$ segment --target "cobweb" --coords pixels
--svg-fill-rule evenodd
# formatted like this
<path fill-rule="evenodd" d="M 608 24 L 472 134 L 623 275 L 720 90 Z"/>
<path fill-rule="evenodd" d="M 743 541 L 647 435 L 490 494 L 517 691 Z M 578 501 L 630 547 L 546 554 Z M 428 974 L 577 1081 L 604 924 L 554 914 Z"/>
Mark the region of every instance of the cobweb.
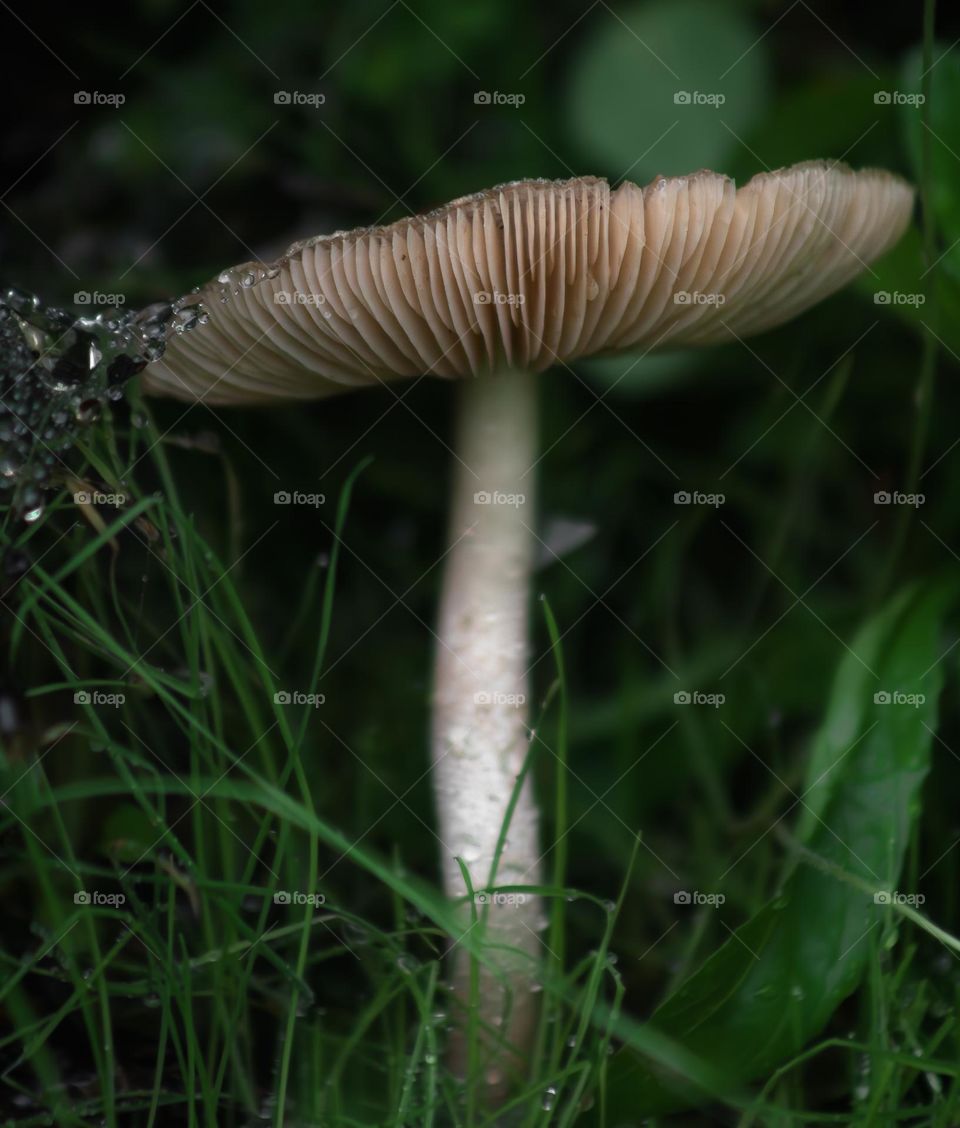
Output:
<path fill-rule="evenodd" d="M 45 495 L 69 473 L 68 454 L 86 428 L 100 419 L 105 403 L 123 399 L 126 381 L 161 356 L 169 333 L 187 331 L 207 318 L 193 294 L 172 303 L 158 303 L 141 310 L 108 310 L 87 316 L 65 309 L 44 305 L 38 296 L 13 287 L 0 292 L 0 505 L 29 523 L 43 515 Z"/>

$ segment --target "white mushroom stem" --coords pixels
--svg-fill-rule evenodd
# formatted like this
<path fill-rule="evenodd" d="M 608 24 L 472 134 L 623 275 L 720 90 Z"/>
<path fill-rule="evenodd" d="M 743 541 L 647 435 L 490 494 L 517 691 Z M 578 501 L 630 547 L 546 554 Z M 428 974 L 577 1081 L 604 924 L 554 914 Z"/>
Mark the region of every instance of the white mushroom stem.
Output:
<path fill-rule="evenodd" d="M 457 858 L 466 863 L 475 891 L 489 886 L 497 844 L 516 782 L 529 750 L 529 642 L 530 584 L 534 547 L 534 487 L 537 435 L 535 374 L 502 370 L 461 383 L 450 539 L 441 596 L 434 684 L 433 767 L 445 892 L 461 900 L 467 892 Z M 541 947 L 536 927 L 543 908 L 534 896 L 478 895 L 478 914 L 486 913 L 485 950 L 497 968 L 479 967 L 479 1022 L 496 1030 L 521 1055 L 529 1045 L 536 1011 L 532 990 Z M 535 885 L 541 880 L 538 814 L 529 773 L 516 802 L 494 877 L 494 885 Z M 470 960 L 463 948 L 454 950 L 454 981 L 458 995 L 469 1004 Z M 454 1064 L 463 1067 L 463 1029 L 453 1050 Z M 494 1062 L 487 1079 L 496 1088 L 503 1072 Z M 501 1066 L 512 1055 L 501 1052 Z M 469 925 L 469 905 L 463 919 Z"/>

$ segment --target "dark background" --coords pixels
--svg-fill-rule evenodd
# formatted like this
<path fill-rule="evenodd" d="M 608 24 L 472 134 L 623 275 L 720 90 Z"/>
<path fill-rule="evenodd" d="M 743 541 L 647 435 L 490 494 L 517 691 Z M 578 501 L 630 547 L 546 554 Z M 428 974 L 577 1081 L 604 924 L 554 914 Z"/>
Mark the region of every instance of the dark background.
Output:
<path fill-rule="evenodd" d="M 8 62 L 1 79 L 7 116 L 0 162 L 0 260 L 4 279 L 64 305 L 80 290 L 123 294 L 128 307 L 180 294 L 234 262 L 276 256 L 295 238 L 394 219 L 505 180 L 590 174 L 643 181 L 708 165 L 743 180 L 761 170 L 821 156 L 888 168 L 917 180 L 920 129 L 915 108 L 876 104 L 877 90 L 915 90 L 921 6 L 806 3 L 447 3 L 154 3 L 91 8 L 71 20 L 45 6 L 1 11 Z M 671 893 L 680 885 L 708 888 L 791 801 L 780 782 L 795 785 L 843 645 L 885 590 L 956 565 L 960 548 L 960 427 L 958 281 L 952 247 L 960 211 L 960 66 L 956 49 L 936 66 L 935 200 L 940 312 L 876 305 L 877 290 L 919 291 L 919 235 L 914 230 L 886 265 L 794 323 L 742 345 L 647 359 L 623 376 L 633 359 L 587 363 L 542 377 L 541 536 L 553 544 L 558 520 L 582 522 L 590 536 L 537 574 L 561 630 L 571 698 L 570 884 L 614 896 L 634 828 L 644 829 L 642 854 L 616 938 L 633 1014 L 647 1013 L 681 955 L 682 938 L 658 943 L 676 919 Z M 151 408 L 171 440 L 215 435 L 219 454 L 170 446 L 167 453 L 199 527 L 233 572 L 268 651 L 294 633 L 285 670 L 297 671 L 312 652 L 314 625 L 296 621 L 297 593 L 331 549 L 330 514 L 273 507 L 275 490 L 337 492 L 363 456 L 374 455 L 353 492 L 328 657 L 328 722 L 378 774 L 366 773 L 331 740 L 321 750 L 320 810 L 350 832 L 378 820 L 369 843 L 431 877 L 435 844 L 403 805 L 391 808 L 381 780 L 399 793 L 425 821 L 432 818 L 426 770 L 426 706 L 450 453 L 453 389 L 423 380 L 413 390 L 378 388 L 292 409 L 231 410 L 157 402 Z M 941 751 L 928 786 L 922 837 L 938 922 L 956 925 L 956 756 Z M 922 458 L 924 505 L 897 551 L 897 512 L 874 505 L 875 491 L 907 488 L 924 320 L 938 335 L 935 411 Z M 764 846 L 723 878 L 729 902 L 746 906 L 770 878 L 772 847 Z M 718 715 L 675 709 L 671 696 L 680 685 L 727 695 Z M 675 88 L 727 92 L 724 107 L 686 111 L 666 95 Z M 675 506 L 679 489 L 724 493 L 720 511 Z M 132 585 L 158 567 L 126 545 L 118 567 Z M 960 36 L 960 14 L 942 5 L 937 56 Z M 275 104 L 278 90 L 323 93 L 321 107 Z M 77 90 L 124 94 L 123 106 L 74 104 Z M 474 104 L 478 89 L 524 95 L 523 106 Z M 549 655 L 533 671 L 539 701 L 554 678 Z M 574 937 L 586 951 L 594 925 L 573 910 Z M 159 484 L 146 461 L 134 473 L 144 491 Z M 375 896 L 352 890 L 356 909 L 375 911 Z M 547 633 L 536 614 L 536 654 L 547 653 Z M 116 405 L 115 426 L 129 427 L 129 407 Z M 548 794 L 552 764 L 534 768 Z M 22 690 L 29 662 L 11 676 Z"/>

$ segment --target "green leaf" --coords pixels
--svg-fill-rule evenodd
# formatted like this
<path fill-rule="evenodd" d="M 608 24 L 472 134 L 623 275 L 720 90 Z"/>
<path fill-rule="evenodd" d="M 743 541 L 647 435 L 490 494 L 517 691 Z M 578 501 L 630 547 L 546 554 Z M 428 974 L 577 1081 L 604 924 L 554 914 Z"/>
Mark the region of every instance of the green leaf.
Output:
<path fill-rule="evenodd" d="M 129 802 L 118 806 L 109 813 L 102 824 L 99 841 L 101 850 L 109 857 L 119 862 L 135 863 L 146 857 L 150 853 L 157 836 L 145 813 L 140 807 Z"/>
<path fill-rule="evenodd" d="M 836 1008 L 859 982 L 886 909 L 874 903 L 873 892 L 895 889 L 929 758 L 942 679 L 939 628 L 943 611 L 955 590 L 944 585 L 901 593 L 862 627 L 839 667 L 822 727 L 814 740 L 795 835 L 804 848 L 793 860 L 779 894 L 743 925 L 654 1013 L 646 1030 L 665 1036 L 694 1056 L 708 1061 L 727 1081 L 731 1092 L 795 1055 L 823 1028 Z M 649 1115 L 696 1101 L 696 1091 L 688 1078 L 668 1077 L 629 1047 L 612 1064 L 608 1079 L 609 1107 Z M 909 704 L 874 697 L 878 694 L 920 694 L 922 699 Z"/>
<path fill-rule="evenodd" d="M 587 157 L 600 162 L 611 174 L 643 183 L 656 175 L 681 175 L 703 168 L 719 168 L 764 111 L 768 85 L 766 47 L 749 21 L 731 8 L 702 0 L 663 0 L 628 9 L 596 22 L 571 77 L 568 115 L 572 133 Z"/>
<path fill-rule="evenodd" d="M 933 327 L 948 356 L 956 363 L 960 363 L 960 279 L 947 269 L 936 269 L 927 276 L 924 265 L 921 234 L 912 226 L 892 250 L 872 264 L 870 271 L 864 272 L 855 284 L 856 288 L 875 303 L 875 314 L 884 317 L 894 317 L 923 334 L 925 324 Z M 940 266 L 946 266 L 946 256 Z"/>
<path fill-rule="evenodd" d="M 625 398 L 646 398 L 663 394 L 665 389 L 675 390 L 687 383 L 694 382 L 701 374 L 703 363 L 703 352 L 688 350 L 641 352 L 591 358 L 581 363 L 584 373 L 602 389 L 604 394 L 614 393 Z"/>
<path fill-rule="evenodd" d="M 901 75 L 901 90 L 890 93 L 891 99 L 898 98 L 897 111 L 915 177 L 919 182 L 922 168 L 922 146 L 925 140 L 930 144 L 931 163 L 930 194 L 932 209 L 944 243 L 943 266 L 960 281 L 960 167 L 960 52 L 944 43 L 936 43 L 933 52 L 935 62 L 930 74 L 931 89 L 929 106 L 925 106 L 928 124 L 924 126 L 922 109 L 915 99 L 921 94 L 922 50 L 918 47 L 906 56 Z"/>

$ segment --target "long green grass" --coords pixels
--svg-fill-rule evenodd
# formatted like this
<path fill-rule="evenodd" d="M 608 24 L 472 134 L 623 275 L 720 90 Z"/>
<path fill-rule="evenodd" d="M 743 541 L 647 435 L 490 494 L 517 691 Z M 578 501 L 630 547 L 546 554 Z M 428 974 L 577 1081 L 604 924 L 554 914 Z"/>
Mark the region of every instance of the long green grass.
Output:
<path fill-rule="evenodd" d="M 442 391 L 369 392 L 373 407 L 333 406 L 280 421 L 120 403 L 83 440 L 37 524 L 2 515 L 0 742 L 0 1117 L 22 1126 L 436 1125 L 879 1126 L 960 1124 L 960 897 L 957 817 L 957 491 L 951 476 L 955 335 L 945 266 L 952 179 L 937 180 L 934 0 L 925 0 L 918 154 L 921 226 L 874 279 L 743 353 L 717 351 L 666 386 L 620 383 L 624 372 L 588 366 L 545 404 L 544 433 L 570 439 L 542 463 L 543 513 L 589 517 L 598 535 L 575 557 L 560 551 L 538 576 L 535 737 L 527 764 L 544 806 L 547 858 L 539 1025 L 529 1063 L 504 1107 L 487 1108 L 480 1045 L 495 1037 L 450 994 L 445 962 L 454 943 L 486 959 L 482 927 L 470 928 L 438 892 L 426 749 L 427 676 L 446 450 L 420 441 L 445 434 Z M 325 445 L 316 510 L 272 508 L 269 497 Z M 927 304 L 867 335 L 879 286 L 925 293 Z M 865 501 L 881 484 L 927 491 L 926 508 L 881 516 Z M 729 502 L 718 514 L 669 504 L 679 481 L 723 489 Z M 465 1080 L 448 1071 L 444 1053 L 453 1023 L 467 1022 L 472 1056 Z M 899 712 L 873 708 L 876 689 L 923 692 L 923 706 Z M 680 687 L 723 691 L 723 709 L 677 708 Z M 120 507 L 75 505 L 78 489 L 124 494 Z M 676 904 L 680 889 L 724 894 L 722 907 Z M 878 161 L 896 159 L 888 120 L 876 133 Z M 856 119 L 861 91 L 851 79 L 844 106 Z M 926 902 L 875 901 L 895 889 Z"/>
<path fill-rule="evenodd" d="M 33 552 L 36 561 L 12 601 L 11 659 L 59 672 L 31 683 L 26 695 L 40 717 L 69 717 L 36 734 L 35 758 L 8 744 L 4 767 L 5 886 L 24 905 L 8 921 L 2 1000 L 14 1027 L 2 1042 L 14 1054 L 3 1077 L 26 1123 L 242 1124 L 258 1118 L 275 1123 L 492 1123 L 479 1064 L 462 1086 L 443 1070 L 443 1049 L 453 1019 L 441 962 L 452 942 L 475 943 L 427 879 L 409 874 L 399 853 L 386 857 L 340 827 L 329 803 L 327 757 L 350 760 L 348 744 L 324 719 L 323 707 L 282 704 L 283 663 L 265 647 L 245 607 L 235 568 L 218 558 L 182 505 L 161 434 L 150 424 L 87 447 L 88 475 L 127 493 L 124 509 L 92 529 L 65 495 L 51 508 L 43 526 L 7 527 L 15 551 Z M 547 1106 L 568 1123 L 604 1074 L 611 1023 L 597 1018 L 597 1001 L 608 998 L 617 1014 L 623 989 L 606 953 L 617 914 L 612 904 L 565 889 L 562 850 L 552 872 L 550 942 L 535 1070 L 511 1103 L 518 1123 L 536 1123 Z M 296 691 L 320 696 L 351 491 L 365 467 L 361 462 L 342 484 L 323 581 L 291 609 L 290 622 L 314 622 L 316 641 L 309 674 Z M 573 896 L 591 905 L 600 942 L 596 953 L 570 964 L 563 955 L 565 908 Z M 148 457 L 163 491 L 141 494 L 127 468 Z M 562 677 L 543 725 L 567 708 Z M 312 905 L 276 904 L 285 894 L 317 894 Z M 149 599 L 129 575 L 149 568 Z M 553 750 L 562 766 L 565 738 L 562 719 Z"/>
<path fill-rule="evenodd" d="M 349 567 L 350 496 L 365 483 L 366 460 L 345 473 L 327 530 L 329 547 L 320 579 L 284 596 L 289 610 L 278 625 L 261 604 L 271 645 L 250 613 L 239 556 L 223 561 L 202 534 L 167 458 L 171 441 L 138 405 L 138 426 L 105 426 L 85 447 L 84 482 L 127 494 L 122 510 L 89 521 L 64 493 L 37 526 L 5 524 L 12 551 L 31 553 L 33 566 L 3 598 L 10 616 L 9 649 L 34 724 L 5 741 L 3 770 L 4 928 L 5 1100 L 20 1124 L 96 1125 L 621 1123 L 655 1076 L 728 1110 L 724 1122 L 744 1124 L 929 1123 L 947 1128 L 958 1116 L 955 1013 L 921 967 L 932 947 L 954 953 L 960 944 L 908 906 L 884 911 L 863 941 L 865 978 L 847 1038 L 827 1036 L 765 1074 L 753 1090 L 663 1029 L 645 1026 L 627 1012 L 622 967 L 612 948 L 645 888 L 634 863 L 646 847 L 636 827 L 611 898 L 568 887 L 569 794 L 582 777 L 568 770 L 569 708 L 562 629 L 548 603 L 540 603 L 551 666 L 529 762 L 552 799 L 550 885 L 537 890 L 547 901 L 540 1023 L 528 1073 L 503 1109 L 486 1109 L 479 1045 L 465 1082 L 446 1071 L 443 1048 L 458 1011 L 444 980 L 444 957 L 455 940 L 483 960 L 482 931 L 464 930 L 426 872 L 409 869 L 401 842 L 378 850 L 362 812 L 342 810 L 355 776 L 371 770 L 323 706 L 284 704 L 282 693 L 332 694 L 337 686 L 328 657 L 340 575 Z M 714 826 L 691 824 L 705 888 L 768 820 L 750 882 L 726 885 L 742 913 L 761 911 L 766 891 L 777 888 L 776 851 L 829 887 L 873 888 L 846 865 L 822 856 L 773 820 L 780 801 L 773 783 L 746 827 L 718 802 Z M 671 982 L 681 985 L 725 939 L 724 976 L 751 975 L 753 934 L 746 925 L 733 939 L 703 913 L 676 952 Z M 824 1069 L 853 1094 L 852 1113 L 806 1109 L 808 1079 Z M 726 794 L 701 721 L 690 717 L 694 769 L 706 794 Z M 305 679 L 282 652 L 304 624 L 313 640 Z M 919 638 L 897 644 L 889 651 L 911 671 L 924 656 Z M 714 862 L 706 842 L 726 820 L 734 845 Z M 665 681 L 642 708 L 664 711 L 673 685 Z M 907 856 L 915 889 L 919 844 L 914 825 Z M 812 955 L 791 974 L 816 980 L 821 971 Z M 283 903 L 284 894 L 316 894 L 308 904 Z M 840 708 L 852 689 L 840 671 Z M 828 716 L 820 753 L 830 758 Z M 390 789 L 395 805 L 406 806 L 405 791 Z M 158 488 L 137 488 L 141 473 Z M 802 781 L 783 765 L 790 787 Z"/>

